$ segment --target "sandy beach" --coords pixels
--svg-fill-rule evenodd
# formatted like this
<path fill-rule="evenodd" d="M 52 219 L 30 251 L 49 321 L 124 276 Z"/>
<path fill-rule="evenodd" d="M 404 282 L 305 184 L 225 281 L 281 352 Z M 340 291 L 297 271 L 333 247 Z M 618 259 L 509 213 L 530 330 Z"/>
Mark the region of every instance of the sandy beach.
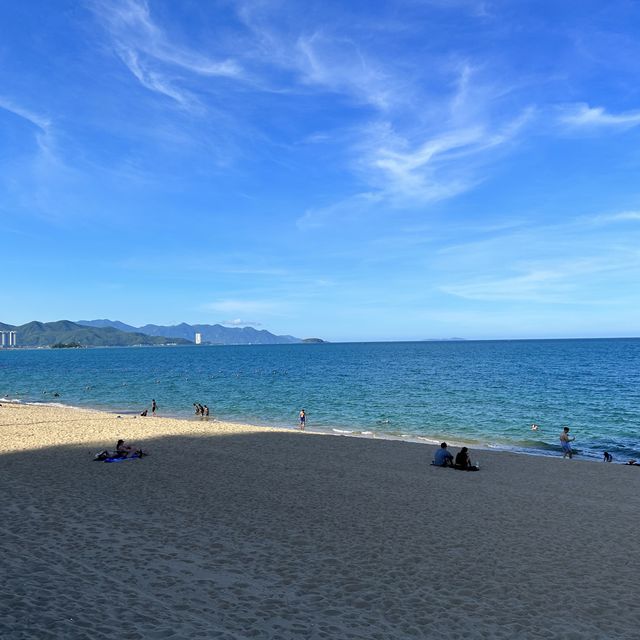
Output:
<path fill-rule="evenodd" d="M 158 638 L 292 639 L 487 638 L 638 638 L 640 634 L 637 600 L 638 586 L 640 469 L 620 465 L 482 451 L 478 474 L 431 467 L 432 445 L 330 436 L 209 421 L 125 416 L 65 408 L 4 404 L 0 409 L 0 461 L 2 560 L 0 591 L 0 635 L 3 639 Z M 119 437 L 150 450 L 148 458 L 113 464 L 92 461 L 96 451 L 113 447 Z"/>

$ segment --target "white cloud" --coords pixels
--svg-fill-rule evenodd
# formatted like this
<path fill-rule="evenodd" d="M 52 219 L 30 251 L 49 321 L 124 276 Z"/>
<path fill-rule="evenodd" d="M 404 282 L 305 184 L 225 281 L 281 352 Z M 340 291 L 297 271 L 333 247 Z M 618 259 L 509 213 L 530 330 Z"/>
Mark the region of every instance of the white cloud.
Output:
<path fill-rule="evenodd" d="M 370 171 L 370 179 L 375 182 L 378 178 L 381 189 L 392 196 L 427 202 L 449 198 L 466 190 L 478 182 L 477 166 L 464 161 L 488 161 L 487 153 L 512 141 L 531 116 L 532 110 L 528 109 L 498 129 L 482 123 L 448 129 L 415 144 L 409 139 L 391 134 L 381 141 L 374 139 L 363 161 L 364 167 Z"/>
<path fill-rule="evenodd" d="M 520 230 L 474 242 L 452 246 L 439 252 L 441 259 L 437 266 L 449 282 L 438 287 L 445 293 L 469 300 L 503 302 L 601 305 L 626 297 L 637 297 L 637 288 L 634 284 L 640 277 L 640 254 L 633 242 L 614 228 L 603 231 L 602 235 L 593 236 L 593 219 L 577 218 L 566 222 Z"/>
<path fill-rule="evenodd" d="M 234 319 L 221 321 L 221 324 L 234 327 L 255 326 L 262 326 L 261 323 L 255 321 L 245 320 L 238 318 Z"/>
<path fill-rule="evenodd" d="M 407 138 L 396 133 L 391 122 L 380 122 L 361 131 L 361 140 L 353 149 L 357 157 L 354 163 L 356 171 L 371 188 L 368 192 L 358 193 L 325 207 L 307 210 L 296 222 L 300 229 L 316 228 L 336 220 L 363 215 L 381 204 L 399 208 L 420 206 L 454 197 L 474 187 L 483 179 L 481 167 L 494 159 L 490 152 L 494 152 L 514 141 L 533 113 L 533 109 L 526 109 L 517 117 L 498 128 L 482 125 L 454 128 L 417 141 L 415 136 Z"/>
<path fill-rule="evenodd" d="M 465 283 L 442 286 L 441 290 L 446 293 L 470 300 L 495 301 L 563 302 L 568 302 L 567 295 L 570 287 L 568 283 L 564 281 L 565 274 L 549 270 L 535 270 L 527 273 L 507 278 L 485 279 L 475 279 Z"/>
<path fill-rule="evenodd" d="M 16 104 L 7 98 L 0 96 L 0 108 L 13 114 L 27 121 L 38 128 L 44 133 L 48 133 L 50 129 L 51 125 L 50 119 L 37 113 Z"/>
<path fill-rule="evenodd" d="M 183 106 L 194 105 L 195 103 L 194 99 L 189 93 L 174 86 L 162 75 L 147 68 L 144 64 L 140 64 L 138 55 L 136 51 L 132 49 L 122 48 L 120 51 L 120 57 L 140 83 L 148 89 L 165 95 L 173 99 Z"/>
<path fill-rule="evenodd" d="M 590 221 L 600 224 L 640 221 L 640 211 L 624 211 L 618 213 L 608 214 L 592 217 Z"/>
<path fill-rule="evenodd" d="M 609 113 L 602 107 L 591 107 L 587 104 L 583 103 L 570 105 L 563 108 L 563 112 L 560 117 L 561 122 L 572 127 L 592 127 L 629 128 L 640 125 L 640 110 L 630 111 L 615 114 Z"/>
<path fill-rule="evenodd" d="M 188 47 L 173 43 L 167 34 L 152 19 L 148 4 L 145 0 L 121 0 L 117 2 L 107 1 L 96 1 L 92 6 L 113 40 L 115 50 L 134 76 L 147 88 L 171 98 L 184 107 L 196 104 L 194 96 L 182 87 L 174 68 L 181 69 L 200 76 L 238 78 L 244 73 L 237 61 L 228 58 L 218 59 L 196 52 Z"/>
<path fill-rule="evenodd" d="M 342 39 L 332 38 L 321 32 L 316 32 L 310 36 L 301 36 L 297 41 L 295 48 L 296 55 L 293 59 L 303 83 L 320 86 L 327 90 L 347 95 L 382 110 L 387 109 L 397 94 L 394 88 L 393 76 L 383 70 L 382 66 L 369 58 L 363 52 L 353 41 Z"/>

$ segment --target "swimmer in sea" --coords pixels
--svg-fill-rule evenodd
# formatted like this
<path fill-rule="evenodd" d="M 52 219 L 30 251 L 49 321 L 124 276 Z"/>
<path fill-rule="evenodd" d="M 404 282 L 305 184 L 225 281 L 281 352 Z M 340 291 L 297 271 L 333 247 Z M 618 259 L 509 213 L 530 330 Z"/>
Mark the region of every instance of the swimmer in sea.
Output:
<path fill-rule="evenodd" d="M 534 424 L 531 425 L 531 430 L 533 431 L 537 431 L 539 427 L 538 426 L 538 425 L 534 423 Z"/>

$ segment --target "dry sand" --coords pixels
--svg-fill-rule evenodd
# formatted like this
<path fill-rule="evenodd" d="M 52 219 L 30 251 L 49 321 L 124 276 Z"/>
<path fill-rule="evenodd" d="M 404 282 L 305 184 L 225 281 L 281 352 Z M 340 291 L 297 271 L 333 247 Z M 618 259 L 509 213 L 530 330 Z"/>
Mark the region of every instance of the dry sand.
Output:
<path fill-rule="evenodd" d="M 640 468 L 482 451 L 480 473 L 469 473 L 430 467 L 433 449 L 428 445 L 337 437 L 203 421 L 123 417 L 98 412 L 4 404 L 0 409 L 1 570 L 0 593 L 0 637 L 4 639 L 197 638 L 319 639 L 466 638 L 638 638 Z M 92 461 L 94 452 L 114 444 L 118 437 L 143 444 L 153 454 L 146 459 L 113 464 Z"/>

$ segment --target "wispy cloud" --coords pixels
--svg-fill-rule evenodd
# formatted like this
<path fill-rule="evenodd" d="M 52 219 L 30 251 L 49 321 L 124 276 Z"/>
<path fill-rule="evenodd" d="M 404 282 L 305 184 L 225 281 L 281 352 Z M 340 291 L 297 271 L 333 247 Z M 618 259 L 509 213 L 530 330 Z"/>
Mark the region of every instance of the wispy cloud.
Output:
<path fill-rule="evenodd" d="M 46 116 L 17 104 L 17 103 L 5 97 L 0 96 L 0 109 L 13 114 L 32 125 L 35 129 L 34 134 L 39 150 L 41 160 L 46 159 L 52 160 L 54 158 L 53 143 L 53 131 L 52 120 Z"/>
<path fill-rule="evenodd" d="M 624 222 L 640 222 L 640 211 L 624 211 L 619 213 L 605 214 L 591 217 L 590 220 L 597 224 L 604 224 Z"/>
<path fill-rule="evenodd" d="M 454 128 L 418 142 L 396 135 L 388 124 L 382 136 L 373 136 L 365 145 L 361 166 L 368 172 L 368 178 L 390 197 L 408 199 L 422 203 L 434 201 L 454 196 L 476 184 L 481 178 L 474 172 L 468 172 L 464 162 L 481 156 L 487 152 L 511 141 L 530 117 L 532 110 L 527 110 L 497 130 L 481 124 L 473 126 Z"/>
<path fill-rule="evenodd" d="M 242 69 L 236 60 L 225 58 L 220 59 L 193 51 L 189 47 L 173 42 L 170 37 L 152 18 L 148 4 L 145 0 L 131 0 L 107 1 L 97 0 L 93 4 L 95 12 L 111 37 L 115 51 L 139 82 L 148 89 L 169 97 L 184 107 L 197 104 L 195 96 L 182 86 L 176 68 L 199 76 L 236 78 L 242 76 Z"/>
<path fill-rule="evenodd" d="M 564 304 L 599 304 L 606 303 L 601 291 L 594 297 L 588 293 L 589 285 L 607 274 L 618 273 L 638 273 L 640 269 L 640 255 L 611 255 L 569 260 L 550 259 L 537 261 L 528 268 L 522 264 L 522 273 L 509 277 L 485 278 L 481 277 L 473 278 L 463 283 L 442 286 L 442 291 L 468 300 L 526 302 Z"/>
<path fill-rule="evenodd" d="M 400 135 L 391 121 L 381 121 L 366 127 L 360 133 L 360 140 L 353 145 L 351 153 L 356 156 L 352 163 L 356 172 L 370 187 L 370 191 L 359 193 L 325 207 L 307 210 L 297 221 L 299 228 L 314 228 L 343 217 L 362 215 L 380 205 L 395 208 L 417 207 L 454 197 L 471 189 L 484 180 L 482 169 L 492 162 L 501 149 L 506 150 L 509 144 L 515 142 L 520 132 L 533 117 L 534 109 L 528 108 L 509 121 L 496 126 L 483 122 L 471 123 L 467 125 L 444 127 L 444 131 L 424 136 L 418 134 Z M 454 109 L 460 108 L 454 99 Z"/>
<path fill-rule="evenodd" d="M 332 38 L 319 31 L 309 36 L 299 36 L 294 49 L 296 55 L 293 59 L 303 83 L 320 86 L 327 90 L 347 95 L 382 110 L 388 109 L 396 94 L 394 78 L 384 70 L 381 64 L 370 58 L 351 40 Z"/>
<path fill-rule="evenodd" d="M 447 272 L 445 283 L 439 289 L 445 293 L 467 300 L 500 302 L 596 305 L 625 298 L 636 297 L 637 287 L 630 285 L 640 279 L 640 253 L 630 239 L 613 228 L 603 230 L 600 238 L 593 236 L 593 224 L 597 217 L 580 217 L 556 224 L 538 225 L 492 236 L 475 242 L 452 246 L 439 252 L 443 259 L 438 268 Z M 634 211 L 600 217 L 609 220 L 640 219 Z"/>
<path fill-rule="evenodd" d="M 18 105 L 6 97 L 0 96 L 0 108 L 17 116 L 27 121 L 39 129 L 44 133 L 48 133 L 51 126 L 51 120 L 47 117 Z"/>
<path fill-rule="evenodd" d="M 69 216 L 60 203 L 61 198 L 54 194 L 61 185 L 70 192 L 74 191 L 72 185 L 77 177 L 77 171 L 66 163 L 64 155 L 64 145 L 59 142 L 61 135 L 50 116 L 26 107 L 5 96 L 0 96 L 0 110 L 10 113 L 28 124 L 26 138 L 30 139 L 29 145 L 24 148 L 29 150 L 13 160 L 10 167 L 4 171 L 3 177 L 7 182 L 7 190 L 13 193 L 17 198 L 20 206 L 30 213 L 52 220 L 61 221 Z"/>
<path fill-rule="evenodd" d="M 559 120 L 563 124 L 578 128 L 582 127 L 587 128 L 618 128 L 622 129 L 634 127 L 640 124 L 640 110 L 629 111 L 618 113 L 612 113 L 608 112 L 602 107 L 590 107 L 588 104 L 580 103 L 563 107 Z"/>
<path fill-rule="evenodd" d="M 505 301 L 552 302 L 558 303 L 573 302 L 568 295 L 572 287 L 567 280 L 568 272 L 548 269 L 537 269 L 513 277 L 489 279 L 479 278 L 460 284 L 445 285 L 440 289 L 446 293 L 470 300 L 489 301 Z"/>

